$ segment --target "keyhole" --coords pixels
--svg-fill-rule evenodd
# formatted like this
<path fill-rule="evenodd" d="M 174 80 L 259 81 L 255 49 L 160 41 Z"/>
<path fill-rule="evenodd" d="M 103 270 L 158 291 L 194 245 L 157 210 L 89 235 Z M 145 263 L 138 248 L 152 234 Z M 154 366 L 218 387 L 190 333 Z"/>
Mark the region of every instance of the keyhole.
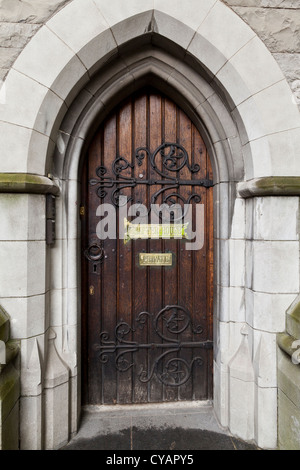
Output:
<path fill-rule="evenodd" d="M 95 273 L 97 272 L 97 264 L 94 264 L 93 267 L 94 274 Z"/>

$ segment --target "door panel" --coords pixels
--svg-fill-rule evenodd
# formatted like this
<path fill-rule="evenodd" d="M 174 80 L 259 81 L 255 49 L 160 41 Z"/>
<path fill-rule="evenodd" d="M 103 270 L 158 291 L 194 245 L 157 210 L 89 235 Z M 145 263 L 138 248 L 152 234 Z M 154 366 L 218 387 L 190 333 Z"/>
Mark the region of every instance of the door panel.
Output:
<path fill-rule="evenodd" d="M 208 154 L 200 134 L 187 115 L 170 100 L 154 91 L 146 90 L 127 99 L 102 124 L 89 147 L 82 173 L 82 268 L 82 319 L 83 373 L 83 401 L 90 404 L 137 403 L 209 399 L 212 395 L 212 309 L 213 287 L 213 228 L 212 171 Z M 142 204 L 148 209 L 147 224 L 153 223 L 151 203 L 168 205 L 190 203 L 195 218 L 197 203 L 204 206 L 204 244 L 199 250 L 186 250 L 187 239 L 161 238 L 134 238 L 127 241 L 120 237 L 124 217 L 119 217 L 120 210 L 129 209 L 134 204 Z M 97 230 L 100 219 L 99 208 L 108 203 L 115 211 L 116 236 L 100 241 Z M 140 266 L 139 254 L 155 254 L 172 253 L 172 266 Z M 121 201 L 120 196 L 127 198 L 127 205 L 119 207 Z M 167 225 L 183 222 L 170 219 Z M 126 215 L 127 221 L 132 222 L 135 218 Z M 158 219 L 160 225 L 167 223 Z"/>

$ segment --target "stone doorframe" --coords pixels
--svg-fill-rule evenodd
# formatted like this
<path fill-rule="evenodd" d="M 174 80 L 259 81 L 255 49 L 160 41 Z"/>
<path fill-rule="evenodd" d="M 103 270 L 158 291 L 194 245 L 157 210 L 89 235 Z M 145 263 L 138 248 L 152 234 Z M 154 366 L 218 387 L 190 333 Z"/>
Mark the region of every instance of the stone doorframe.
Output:
<path fill-rule="evenodd" d="M 1 142 L 1 167 L 0 188 L 3 193 L 0 200 L 5 218 L 22 219 L 18 236 L 10 224 L 6 225 L 0 248 L 8 269 L 0 275 L 0 302 L 11 315 L 11 337 L 21 339 L 21 449 L 57 448 L 63 445 L 77 429 L 80 412 L 80 289 L 79 223 L 80 164 L 95 130 L 116 103 L 149 82 L 178 103 L 200 130 L 209 151 L 214 171 L 215 255 L 214 329 L 215 339 L 214 376 L 214 408 L 220 424 L 242 439 L 253 440 L 261 447 L 275 448 L 277 435 L 276 333 L 284 330 L 285 312 L 299 291 L 299 269 L 297 221 L 299 182 L 298 152 L 300 140 L 300 117 L 290 89 L 272 56 L 255 34 L 235 13 L 218 0 L 188 0 L 183 3 L 164 0 L 127 1 L 73 0 L 40 29 L 17 59 L 4 84 L 5 103 L 0 112 Z M 45 245 L 45 199 L 42 194 L 59 192 L 56 202 L 56 244 L 51 247 Z M 25 252 L 26 256 L 20 274 L 20 254 Z M 30 434 L 27 427 L 28 419 L 31 423 Z"/>

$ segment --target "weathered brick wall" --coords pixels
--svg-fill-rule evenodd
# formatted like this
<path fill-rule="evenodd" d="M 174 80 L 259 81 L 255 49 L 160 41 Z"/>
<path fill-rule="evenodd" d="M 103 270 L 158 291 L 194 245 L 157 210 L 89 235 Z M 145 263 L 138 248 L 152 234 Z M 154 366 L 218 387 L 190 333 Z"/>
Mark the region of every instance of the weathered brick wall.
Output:
<path fill-rule="evenodd" d="M 284 73 L 295 95 L 295 100 L 300 104 L 300 0 L 221 0 L 236 12 L 260 37 L 274 56 Z M 4 79 L 14 61 L 29 40 L 37 31 L 54 13 L 72 0 L 0 0 L 0 80 Z"/>

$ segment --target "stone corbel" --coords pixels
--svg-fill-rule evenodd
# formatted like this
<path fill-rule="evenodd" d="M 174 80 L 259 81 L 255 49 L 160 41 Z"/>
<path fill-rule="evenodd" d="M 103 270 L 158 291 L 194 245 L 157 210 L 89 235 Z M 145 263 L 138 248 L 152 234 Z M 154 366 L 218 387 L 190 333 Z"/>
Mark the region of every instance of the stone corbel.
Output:
<path fill-rule="evenodd" d="M 25 173 L 0 173 L 0 193 L 13 193 L 50 194 L 58 196 L 60 191 L 58 187 L 51 178 L 43 176 L 33 174 Z"/>
<path fill-rule="evenodd" d="M 273 176 L 267 177 L 256 178 L 248 181 L 237 183 L 237 191 L 238 195 L 242 198 L 260 197 L 267 196 L 300 196 L 300 177 L 286 176 Z"/>

